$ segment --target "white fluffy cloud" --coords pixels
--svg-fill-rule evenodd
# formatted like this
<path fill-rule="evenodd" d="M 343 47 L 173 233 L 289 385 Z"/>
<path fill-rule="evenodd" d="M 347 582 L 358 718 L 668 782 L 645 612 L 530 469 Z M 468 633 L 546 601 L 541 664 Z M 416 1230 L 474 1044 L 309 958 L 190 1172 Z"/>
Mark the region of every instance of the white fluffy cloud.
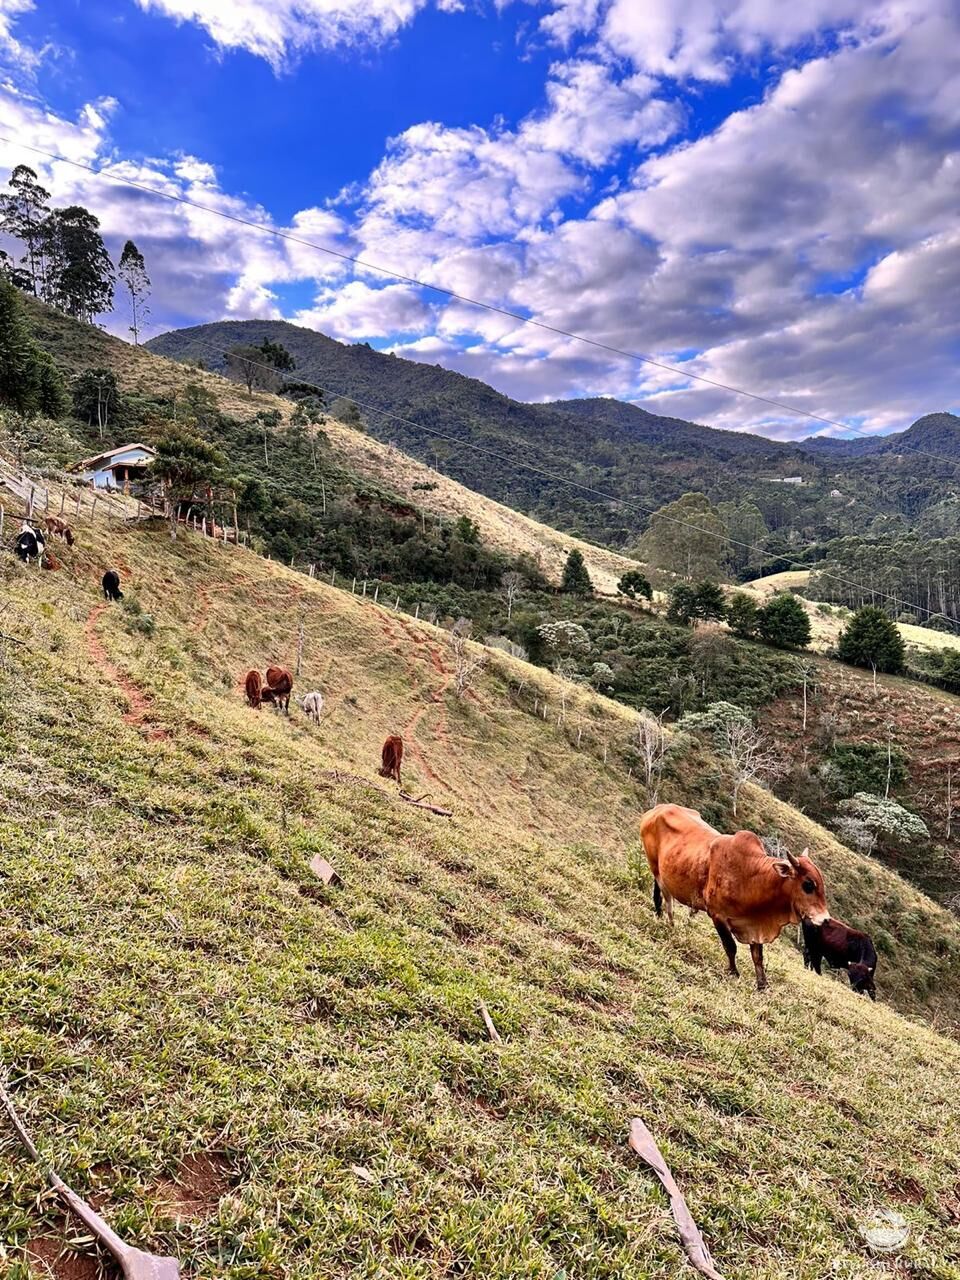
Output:
<path fill-rule="evenodd" d="M 313 48 L 383 41 L 393 36 L 429 4 L 431 0 L 136 0 L 142 9 L 161 13 L 179 22 L 191 22 L 205 29 L 221 49 L 243 49 L 268 61 L 276 68 L 282 66 L 290 54 Z M 453 13 L 461 7 L 458 0 L 437 0 L 436 8 Z"/>
<path fill-rule="evenodd" d="M 560 0 L 552 0 L 550 13 L 541 20 L 542 31 L 565 45 L 578 35 L 592 35 L 616 56 L 630 59 L 637 67 L 657 75 L 715 81 L 727 79 L 737 57 L 754 56 L 768 49 L 780 51 L 818 33 L 825 26 L 832 28 L 868 20 L 878 6 L 874 0 L 803 0 L 798 4 L 779 0 Z"/>

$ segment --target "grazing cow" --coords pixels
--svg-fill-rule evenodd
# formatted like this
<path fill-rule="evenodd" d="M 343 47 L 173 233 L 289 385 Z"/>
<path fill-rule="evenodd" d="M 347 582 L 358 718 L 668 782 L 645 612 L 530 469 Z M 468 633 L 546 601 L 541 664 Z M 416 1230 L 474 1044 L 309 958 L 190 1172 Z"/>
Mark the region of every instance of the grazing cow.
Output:
<path fill-rule="evenodd" d="M 269 666 L 266 671 L 266 684 L 261 694 L 262 700 L 272 703 L 289 715 L 289 703 L 293 682 L 291 674 L 285 669 L 274 666 Z"/>
<path fill-rule="evenodd" d="M 869 936 L 839 920 L 831 918 L 818 926 L 802 921 L 804 963 L 807 968 L 812 968 L 817 974 L 821 973 L 821 963 L 824 959 L 831 968 L 847 970 L 852 989 L 859 994 L 868 994 L 871 1000 L 876 1000 L 875 977 L 877 954 L 873 943 Z"/>
<path fill-rule="evenodd" d="M 401 786 L 401 768 L 403 756 L 403 743 L 402 738 L 396 735 L 391 735 L 385 740 L 382 750 L 382 764 L 378 772 L 381 777 L 394 780 Z"/>
<path fill-rule="evenodd" d="M 258 670 L 249 670 L 245 679 L 245 693 L 249 705 L 257 710 L 261 710 L 263 680 Z"/>
<path fill-rule="evenodd" d="M 321 693 L 315 690 L 306 694 L 302 700 L 301 707 L 305 715 L 319 725 L 323 706 L 323 698 Z"/>
<path fill-rule="evenodd" d="M 104 596 L 107 600 L 116 602 L 123 598 L 123 594 L 120 588 L 120 578 L 118 573 L 114 570 L 107 570 L 102 577 L 102 588 Z"/>
<path fill-rule="evenodd" d="M 48 533 L 52 534 L 64 540 L 71 548 L 74 544 L 74 536 L 71 529 L 62 518 L 50 516 L 45 519 L 45 527 Z"/>
<path fill-rule="evenodd" d="M 661 894 L 668 905 L 668 917 L 672 920 L 672 899 L 709 913 L 726 952 L 731 974 L 737 976 L 736 942 L 749 944 L 759 991 L 768 985 L 763 962 L 763 945 L 775 941 L 786 924 L 804 921 L 819 926 L 829 918 L 822 874 L 805 852 L 798 858 L 788 852 L 784 858 L 770 858 L 758 836 L 744 830 L 723 836 L 707 825 L 694 810 L 663 804 L 645 814 L 641 821 L 641 837 L 655 881 L 654 902 L 657 908 Z"/>
<path fill-rule="evenodd" d="M 41 562 L 45 549 L 45 542 L 42 532 L 25 521 L 14 545 L 15 554 L 25 564 L 35 559 Z"/>

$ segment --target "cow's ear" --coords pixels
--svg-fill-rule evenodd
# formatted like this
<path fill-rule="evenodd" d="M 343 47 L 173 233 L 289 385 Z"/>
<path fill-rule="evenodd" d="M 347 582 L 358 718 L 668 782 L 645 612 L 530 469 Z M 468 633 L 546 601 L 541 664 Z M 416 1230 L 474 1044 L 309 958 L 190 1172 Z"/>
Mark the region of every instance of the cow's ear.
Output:
<path fill-rule="evenodd" d="M 809 848 L 807 845 L 803 850 L 800 856 L 802 858 L 809 856 Z"/>
<path fill-rule="evenodd" d="M 794 870 L 788 861 L 778 859 L 773 861 L 773 865 L 779 875 L 784 879 L 791 878 L 794 874 Z"/>

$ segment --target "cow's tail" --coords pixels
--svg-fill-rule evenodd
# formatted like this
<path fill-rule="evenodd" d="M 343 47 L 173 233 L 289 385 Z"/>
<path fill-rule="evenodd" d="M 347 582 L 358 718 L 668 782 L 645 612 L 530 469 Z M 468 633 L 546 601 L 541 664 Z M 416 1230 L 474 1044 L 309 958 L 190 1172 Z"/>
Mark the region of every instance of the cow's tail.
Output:
<path fill-rule="evenodd" d="M 663 911 L 663 901 L 661 888 L 658 881 L 654 880 L 653 893 L 653 902 L 655 913 L 658 918 L 662 917 Z"/>

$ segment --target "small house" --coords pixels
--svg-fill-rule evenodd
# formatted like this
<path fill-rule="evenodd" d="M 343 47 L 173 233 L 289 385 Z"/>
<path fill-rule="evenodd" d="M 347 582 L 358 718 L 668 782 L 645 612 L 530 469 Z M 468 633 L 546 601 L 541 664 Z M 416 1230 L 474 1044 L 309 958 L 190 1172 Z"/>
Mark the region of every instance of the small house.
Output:
<path fill-rule="evenodd" d="M 156 456 L 155 450 L 141 443 L 132 443 L 123 445 L 86 459 L 74 465 L 73 470 L 79 472 L 81 479 L 91 484 L 98 489 L 128 491 L 133 487 L 141 484 L 148 479 L 150 468 Z"/>

